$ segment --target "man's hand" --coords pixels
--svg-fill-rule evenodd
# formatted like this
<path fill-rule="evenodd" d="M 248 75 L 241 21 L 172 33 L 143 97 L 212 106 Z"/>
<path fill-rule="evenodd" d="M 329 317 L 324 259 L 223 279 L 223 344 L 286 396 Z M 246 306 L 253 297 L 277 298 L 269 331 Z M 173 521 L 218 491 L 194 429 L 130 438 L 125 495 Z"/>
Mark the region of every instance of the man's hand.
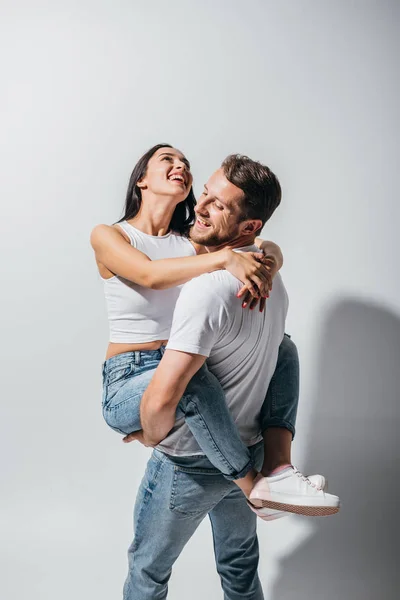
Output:
<path fill-rule="evenodd" d="M 124 438 L 125 443 L 136 440 L 145 445 L 153 447 L 159 444 L 168 434 L 175 425 L 176 411 L 177 406 L 191 378 L 201 367 L 205 361 L 205 356 L 167 349 L 164 355 L 143 395 L 140 405 L 140 419 L 143 430 L 129 435 Z"/>
<path fill-rule="evenodd" d="M 154 447 L 158 444 L 154 443 L 154 445 L 145 435 L 143 431 L 144 430 L 139 430 L 139 431 L 131 433 L 127 435 L 123 438 L 123 443 L 128 443 L 133 441 L 137 441 L 141 443 L 143 445 L 147 447 Z"/>

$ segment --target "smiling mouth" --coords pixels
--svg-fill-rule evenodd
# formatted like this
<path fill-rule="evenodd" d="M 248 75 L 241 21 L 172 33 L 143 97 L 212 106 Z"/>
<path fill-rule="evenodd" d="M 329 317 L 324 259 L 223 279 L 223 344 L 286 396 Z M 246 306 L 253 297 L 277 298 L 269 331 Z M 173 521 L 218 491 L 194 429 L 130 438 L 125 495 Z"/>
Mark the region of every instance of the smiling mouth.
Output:
<path fill-rule="evenodd" d="M 179 175 L 173 175 L 168 178 L 168 179 L 173 182 L 175 182 L 186 187 L 186 185 L 187 185 L 183 176 Z"/>
<path fill-rule="evenodd" d="M 210 227 L 211 225 L 199 217 L 197 215 L 196 224 L 200 229 L 205 229 Z"/>

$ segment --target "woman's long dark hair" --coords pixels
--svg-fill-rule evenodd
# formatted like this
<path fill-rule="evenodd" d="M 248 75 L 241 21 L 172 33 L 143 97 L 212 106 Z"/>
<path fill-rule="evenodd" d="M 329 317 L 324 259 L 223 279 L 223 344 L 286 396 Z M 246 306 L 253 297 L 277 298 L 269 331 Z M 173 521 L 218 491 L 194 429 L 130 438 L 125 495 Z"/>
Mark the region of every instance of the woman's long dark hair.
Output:
<path fill-rule="evenodd" d="M 145 176 L 147 170 L 148 162 L 157 150 L 165 147 L 172 148 L 171 144 L 157 144 L 151 148 L 139 159 L 132 172 L 129 183 L 126 198 L 124 215 L 118 222 L 125 220 L 131 219 L 138 214 L 142 201 L 141 189 L 137 186 L 137 182 Z M 171 229 L 183 235 L 188 235 L 190 228 L 194 221 L 194 209 L 196 202 L 192 186 L 186 199 L 177 205 L 173 214 L 170 224 Z"/>

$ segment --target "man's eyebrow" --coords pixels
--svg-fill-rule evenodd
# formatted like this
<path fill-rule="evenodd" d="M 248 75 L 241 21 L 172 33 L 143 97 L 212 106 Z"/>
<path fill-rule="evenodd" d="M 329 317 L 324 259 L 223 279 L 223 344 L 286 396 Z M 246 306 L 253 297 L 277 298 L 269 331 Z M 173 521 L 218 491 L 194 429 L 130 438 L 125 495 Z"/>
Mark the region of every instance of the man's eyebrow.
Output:
<path fill-rule="evenodd" d="M 226 203 L 218 197 L 214 195 L 215 200 L 216 200 L 225 206 L 226 206 Z M 208 192 L 208 188 L 206 184 L 204 184 L 204 190 L 205 188 L 206 192 Z"/>
<path fill-rule="evenodd" d="M 188 160 L 184 157 L 180 158 L 180 159 L 188 168 L 190 171 L 190 164 Z M 175 157 L 176 155 L 172 153 L 169 152 L 159 153 L 159 157 L 166 155 L 168 156 Z"/>

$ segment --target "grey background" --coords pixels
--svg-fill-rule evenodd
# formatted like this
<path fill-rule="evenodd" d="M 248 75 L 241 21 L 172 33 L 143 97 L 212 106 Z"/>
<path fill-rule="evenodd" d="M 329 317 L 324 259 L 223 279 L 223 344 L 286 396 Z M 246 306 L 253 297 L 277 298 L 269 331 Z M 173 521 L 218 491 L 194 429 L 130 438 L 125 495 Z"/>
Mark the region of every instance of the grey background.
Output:
<path fill-rule="evenodd" d="M 149 451 L 139 446 L 126 447 L 102 422 L 100 369 L 108 336 L 103 296 L 88 240 L 93 225 L 115 221 L 120 215 L 129 174 L 140 153 L 156 142 L 170 142 L 185 152 L 193 165 L 196 191 L 229 152 L 242 152 L 269 164 L 281 178 L 284 194 L 283 204 L 263 232 L 282 246 L 286 258 L 282 273 L 292 302 L 287 327 L 298 345 L 302 361 L 301 400 L 294 460 L 302 471 L 326 473 L 332 491 L 343 497 L 343 509 L 335 518 L 310 520 L 292 517 L 279 522 L 260 524 L 261 574 L 267 599 L 361 600 L 398 597 L 398 471 L 400 320 L 398 167 L 399 151 L 399 3 L 387 1 L 185 1 L 153 2 L 82 0 L 37 2 L 1 0 L 0 8 L 1 291 L 1 422 L 0 596 L 5 599 L 118 599 L 126 571 L 126 549 L 130 542 L 133 500 Z M 221 597 L 208 522 L 204 522 L 177 562 L 170 585 L 171 599 Z"/>

